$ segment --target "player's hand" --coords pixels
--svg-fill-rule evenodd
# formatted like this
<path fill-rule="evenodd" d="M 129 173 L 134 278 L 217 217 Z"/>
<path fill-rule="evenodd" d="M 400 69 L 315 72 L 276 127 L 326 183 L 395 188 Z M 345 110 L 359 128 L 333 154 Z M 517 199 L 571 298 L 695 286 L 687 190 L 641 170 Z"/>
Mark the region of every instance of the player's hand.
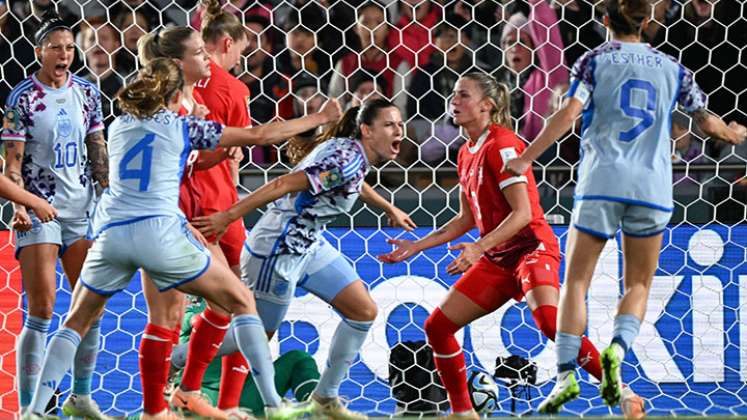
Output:
<path fill-rule="evenodd" d="M 222 211 L 211 214 L 208 216 L 203 216 L 197 217 L 191 222 L 201 233 L 207 237 L 215 236 L 217 242 L 218 242 L 226 230 L 231 221 L 227 213 Z"/>
<path fill-rule="evenodd" d="M 447 248 L 450 250 L 462 250 L 461 254 L 446 267 L 447 273 L 453 275 L 460 274 L 466 271 L 482 257 L 483 251 L 481 247 L 475 243 L 464 242 Z"/>
<path fill-rule="evenodd" d="M 244 158 L 244 155 L 242 147 L 238 146 L 233 146 L 235 147 L 229 147 L 227 150 L 227 157 L 237 162 L 241 162 Z"/>
<path fill-rule="evenodd" d="M 505 162 L 503 170 L 505 172 L 507 172 L 515 176 L 519 176 L 524 174 L 531 166 L 531 162 L 530 162 L 520 157 Z"/>
<path fill-rule="evenodd" d="M 409 232 L 417 227 L 413 220 L 409 216 L 409 215 L 400 209 L 396 207 L 392 206 L 391 210 L 387 211 L 387 215 L 389 219 L 389 227 L 400 227 L 404 229 Z"/>
<path fill-rule="evenodd" d="M 42 223 L 46 223 L 51 221 L 57 217 L 57 210 L 50 204 L 45 200 L 40 198 L 37 203 L 31 208 L 36 216 Z"/>
<path fill-rule="evenodd" d="M 11 223 L 13 229 L 19 232 L 23 232 L 28 231 L 32 228 L 33 224 L 31 219 L 27 212 L 24 208 L 16 208 Z"/>
<path fill-rule="evenodd" d="M 205 237 L 201 232 L 190 223 L 187 223 L 187 227 L 198 242 L 207 247 L 209 244 L 208 240 Z"/>
<path fill-rule="evenodd" d="M 747 136 L 747 127 L 744 126 L 732 120 L 727 126 L 736 134 L 736 140 L 729 143 L 737 145 L 745 141 L 745 139 Z"/>
<path fill-rule="evenodd" d="M 204 119 L 210 112 L 210 110 L 205 105 L 201 104 L 195 104 L 195 106 L 193 110 L 192 111 L 192 115 Z"/>
<path fill-rule="evenodd" d="M 384 263 L 394 263 L 401 262 L 420 251 L 417 245 L 413 241 L 409 240 L 387 239 L 387 243 L 394 245 L 396 247 L 392 252 L 378 256 L 377 258 Z"/>
<path fill-rule="evenodd" d="M 327 121 L 325 123 L 337 121 L 341 118 L 342 114 L 342 109 L 337 99 L 334 98 L 330 98 L 323 104 L 319 112 L 326 117 Z"/>

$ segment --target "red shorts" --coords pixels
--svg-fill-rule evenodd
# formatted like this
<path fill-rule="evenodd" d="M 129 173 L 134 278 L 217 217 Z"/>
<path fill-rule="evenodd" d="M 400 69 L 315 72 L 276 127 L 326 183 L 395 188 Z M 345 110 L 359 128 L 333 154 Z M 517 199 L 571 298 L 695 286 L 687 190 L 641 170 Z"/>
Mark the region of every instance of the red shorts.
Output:
<path fill-rule="evenodd" d="M 510 298 L 520 301 L 529 290 L 539 286 L 552 286 L 559 290 L 559 273 L 560 259 L 558 255 L 544 251 L 535 251 L 521 256 L 514 267 L 502 267 L 492 262 L 484 256 L 468 270 L 461 277 L 454 285 L 454 289 L 462 293 L 488 312 L 492 312 L 505 303 Z"/>

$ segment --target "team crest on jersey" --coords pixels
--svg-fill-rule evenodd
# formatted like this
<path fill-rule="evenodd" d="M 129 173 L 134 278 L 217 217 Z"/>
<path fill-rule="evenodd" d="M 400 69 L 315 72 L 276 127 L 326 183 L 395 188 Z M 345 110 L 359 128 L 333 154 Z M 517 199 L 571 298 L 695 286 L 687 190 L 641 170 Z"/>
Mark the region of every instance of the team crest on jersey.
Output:
<path fill-rule="evenodd" d="M 19 115 L 16 109 L 8 109 L 5 113 L 3 120 L 3 129 L 12 130 L 17 130 L 18 125 L 19 121 Z"/>
<path fill-rule="evenodd" d="M 72 133 L 72 123 L 70 118 L 66 111 L 62 108 L 58 111 L 57 120 L 57 127 L 59 136 L 65 138 L 69 137 Z"/>
<path fill-rule="evenodd" d="M 339 168 L 335 168 L 328 171 L 324 171 L 319 174 L 319 179 L 321 184 L 324 188 L 328 190 L 336 187 L 342 184 L 342 177 Z"/>

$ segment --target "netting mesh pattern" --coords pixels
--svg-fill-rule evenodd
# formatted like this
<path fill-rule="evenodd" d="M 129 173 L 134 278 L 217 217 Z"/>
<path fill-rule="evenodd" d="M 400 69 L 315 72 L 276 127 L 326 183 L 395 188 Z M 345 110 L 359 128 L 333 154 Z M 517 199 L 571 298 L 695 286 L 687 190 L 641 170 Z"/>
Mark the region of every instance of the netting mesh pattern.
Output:
<path fill-rule="evenodd" d="M 407 137 L 399 158 L 372 172 L 368 181 L 412 216 L 421 227 L 411 235 L 421 237 L 453 216 L 459 204 L 455 154 L 463 140 L 447 116 L 447 103 L 458 76 L 472 70 L 488 71 L 511 88 L 511 111 L 517 132 L 528 142 L 533 139 L 567 87 L 568 69 L 580 55 L 604 41 L 603 1 L 432 1 L 408 0 L 371 3 L 358 0 L 294 1 L 233 0 L 223 6 L 244 20 L 250 35 L 245 57 L 234 73 L 251 88 L 250 113 L 255 124 L 302 115 L 317 110 L 325 97 L 339 97 L 346 107 L 377 95 L 391 98 L 403 111 L 407 124 Z M 647 402 L 651 414 L 747 414 L 747 233 L 745 222 L 747 146 L 725 147 L 705 139 L 686 115 L 676 111 L 672 118 L 675 212 L 667 231 L 646 317 L 638 339 L 624 366 L 624 378 Z M 389 415 L 398 410 L 388 382 L 390 350 L 399 342 L 425 340 L 422 323 L 457 279 L 444 271 L 455 255 L 443 247 L 423 253 L 402 264 L 382 266 L 374 257 L 389 250 L 385 238 L 403 236 L 400 230 L 386 228 L 384 215 L 363 205 L 325 232 L 332 244 L 339 247 L 369 287 L 380 311 L 372 332 L 341 391 L 355 409 L 374 415 Z M 4 104 L 10 89 L 38 68 L 31 40 L 44 10 L 53 7 L 73 24 L 79 50 L 72 70 L 100 86 L 107 125 L 118 112 L 112 96 L 137 70 L 136 41 L 142 35 L 167 25 L 199 25 L 204 10 L 192 0 L 0 1 L 0 101 Z M 745 46 L 747 42 L 746 5 L 742 1 L 658 0 L 643 38 L 688 66 L 709 98 L 709 110 L 745 125 Z M 537 385 L 514 400 L 507 387 L 501 385 L 497 414 L 530 413 L 550 390 L 555 367 L 553 344 L 539 334 L 524 303 L 513 303 L 467 327 L 457 335 L 465 350 L 469 368 L 493 372 L 497 356 L 520 355 L 538 364 Z M 137 279 L 108 303 L 102 326 L 102 347 L 94 380 L 94 396 L 104 410 L 119 413 L 138 410 L 141 399 L 136 350 L 146 321 L 146 305 Z M 12 242 L 7 232 L 2 238 L 0 286 L 0 404 L 3 415 L 16 411 L 14 342 L 22 323 L 25 305 Z M 303 348 L 323 367 L 338 317 L 332 309 L 300 290 L 273 345 L 276 351 Z M 550 221 L 560 225 L 569 220 L 578 155 L 578 131 L 571 131 L 535 165 L 542 203 Z M 622 273 L 620 237 L 608 243 L 596 270 L 589 297 L 589 338 L 600 347 L 609 342 Z M 239 190 L 246 192 L 289 169 L 283 146 L 247 150 Z M 597 396 L 596 384 L 582 373 L 582 397 L 566 407 L 573 414 L 594 415 L 610 413 Z M 55 331 L 69 304 L 69 287 L 58 269 L 59 288 L 51 331 Z M 3 203 L 3 224 L 8 227 L 12 206 Z M 556 233 L 564 246 L 567 227 L 556 225 Z M 60 388 L 69 389 L 69 377 Z"/>

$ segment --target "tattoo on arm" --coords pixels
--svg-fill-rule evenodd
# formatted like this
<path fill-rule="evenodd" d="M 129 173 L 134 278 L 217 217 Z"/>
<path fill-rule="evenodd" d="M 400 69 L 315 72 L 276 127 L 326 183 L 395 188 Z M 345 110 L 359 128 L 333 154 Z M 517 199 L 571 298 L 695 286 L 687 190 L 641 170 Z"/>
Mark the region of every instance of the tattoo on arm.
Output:
<path fill-rule="evenodd" d="M 90 161 L 93 178 L 103 189 L 109 186 L 109 176 L 108 158 L 105 139 L 104 141 L 103 131 L 99 131 L 86 136 L 85 142 L 88 152 L 89 161 Z"/>

